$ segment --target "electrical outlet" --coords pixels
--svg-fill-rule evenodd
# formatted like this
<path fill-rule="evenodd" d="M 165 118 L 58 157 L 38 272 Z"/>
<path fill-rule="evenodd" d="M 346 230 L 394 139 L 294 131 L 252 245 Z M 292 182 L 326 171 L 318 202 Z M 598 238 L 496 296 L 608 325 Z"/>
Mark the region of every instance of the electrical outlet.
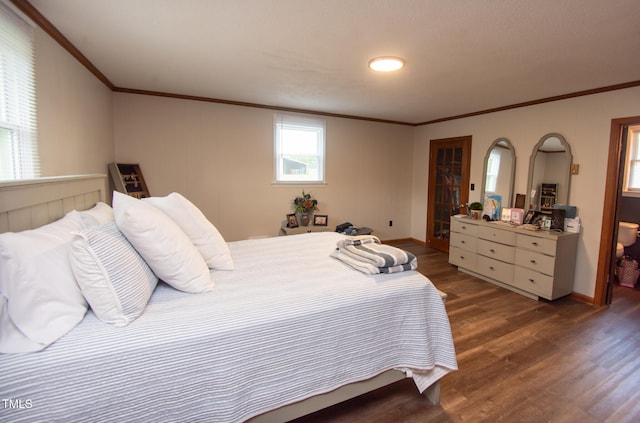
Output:
<path fill-rule="evenodd" d="M 392 227 L 393 225 L 393 221 L 391 220 L 389 220 L 389 226 Z"/>

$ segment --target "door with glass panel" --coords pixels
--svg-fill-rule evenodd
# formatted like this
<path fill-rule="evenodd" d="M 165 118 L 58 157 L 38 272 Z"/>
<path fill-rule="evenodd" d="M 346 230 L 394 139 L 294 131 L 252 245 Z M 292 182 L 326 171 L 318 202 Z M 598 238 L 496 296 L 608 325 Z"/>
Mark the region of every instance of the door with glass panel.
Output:
<path fill-rule="evenodd" d="M 445 252 L 449 252 L 449 239 L 450 217 L 464 211 L 469 197 L 469 184 L 471 141 L 471 136 L 431 140 L 430 145 L 427 220 L 427 246 Z"/>

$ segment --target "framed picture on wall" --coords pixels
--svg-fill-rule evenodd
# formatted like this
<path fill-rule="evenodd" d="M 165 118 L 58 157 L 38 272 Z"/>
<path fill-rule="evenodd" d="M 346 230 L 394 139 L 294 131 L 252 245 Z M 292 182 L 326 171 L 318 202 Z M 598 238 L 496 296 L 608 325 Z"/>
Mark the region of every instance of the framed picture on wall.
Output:
<path fill-rule="evenodd" d="M 299 226 L 297 218 L 295 214 L 288 214 L 286 215 L 287 221 L 287 227 L 290 228 L 295 228 Z"/>

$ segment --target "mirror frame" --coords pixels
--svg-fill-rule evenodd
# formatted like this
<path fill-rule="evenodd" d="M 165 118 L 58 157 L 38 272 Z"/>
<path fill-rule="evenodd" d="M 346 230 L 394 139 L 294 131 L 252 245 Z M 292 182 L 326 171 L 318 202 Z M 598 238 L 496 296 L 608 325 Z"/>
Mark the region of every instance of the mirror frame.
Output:
<path fill-rule="evenodd" d="M 558 133 L 548 133 L 541 138 L 532 151 L 529 164 L 529 170 L 526 197 L 526 210 L 531 209 L 531 198 L 530 193 L 531 193 L 536 156 L 540 148 L 548 138 L 558 138 L 565 149 L 565 154 L 568 155 L 569 163 L 564 178 L 558 181 L 559 184 L 566 184 L 566 197 L 562 202 L 559 200 L 558 204 L 568 204 L 569 194 L 570 194 L 571 172 L 571 166 L 573 162 L 573 158 L 570 145 L 562 135 Z"/>
<path fill-rule="evenodd" d="M 483 166 L 483 173 L 481 193 L 481 201 L 484 205 L 485 197 L 486 181 L 488 160 L 493 149 L 501 142 L 506 143 L 506 148 L 511 151 L 513 156 L 512 165 L 510 171 L 510 180 L 509 197 L 507 201 L 502 201 L 501 207 L 511 208 L 513 204 L 514 198 L 515 169 L 516 165 L 516 156 L 515 149 L 509 139 L 505 138 L 498 138 L 489 147 L 485 156 Z"/>

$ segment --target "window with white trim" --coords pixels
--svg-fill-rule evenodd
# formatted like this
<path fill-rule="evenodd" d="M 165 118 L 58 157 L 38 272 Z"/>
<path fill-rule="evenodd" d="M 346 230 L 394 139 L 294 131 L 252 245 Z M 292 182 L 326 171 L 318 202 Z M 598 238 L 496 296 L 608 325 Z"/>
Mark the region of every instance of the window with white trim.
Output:
<path fill-rule="evenodd" d="M 33 43 L 33 26 L 25 20 L 4 3 L 0 2 L 0 180 L 28 179 L 38 177 L 40 173 L 36 133 L 35 85 Z"/>
<path fill-rule="evenodd" d="M 288 114 L 276 114 L 274 118 L 275 183 L 323 183 L 325 179 L 325 127 L 326 123 L 324 119 Z"/>
<path fill-rule="evenodd" d="M 640 197 L 640 125 L 636 125 L 627 127 L 626 140 L 626 155 L 623 190 L 623 195 L 626 196 Z"/>
<path fill-rule="evenodd" d="M 498 177 L 500 168 L 501 152 L 497 149 L 493 148 L 491 152 L 487 162 L 487 175 L 485 189 L 485 193 L 495 193 L 497 186 Z"/>

